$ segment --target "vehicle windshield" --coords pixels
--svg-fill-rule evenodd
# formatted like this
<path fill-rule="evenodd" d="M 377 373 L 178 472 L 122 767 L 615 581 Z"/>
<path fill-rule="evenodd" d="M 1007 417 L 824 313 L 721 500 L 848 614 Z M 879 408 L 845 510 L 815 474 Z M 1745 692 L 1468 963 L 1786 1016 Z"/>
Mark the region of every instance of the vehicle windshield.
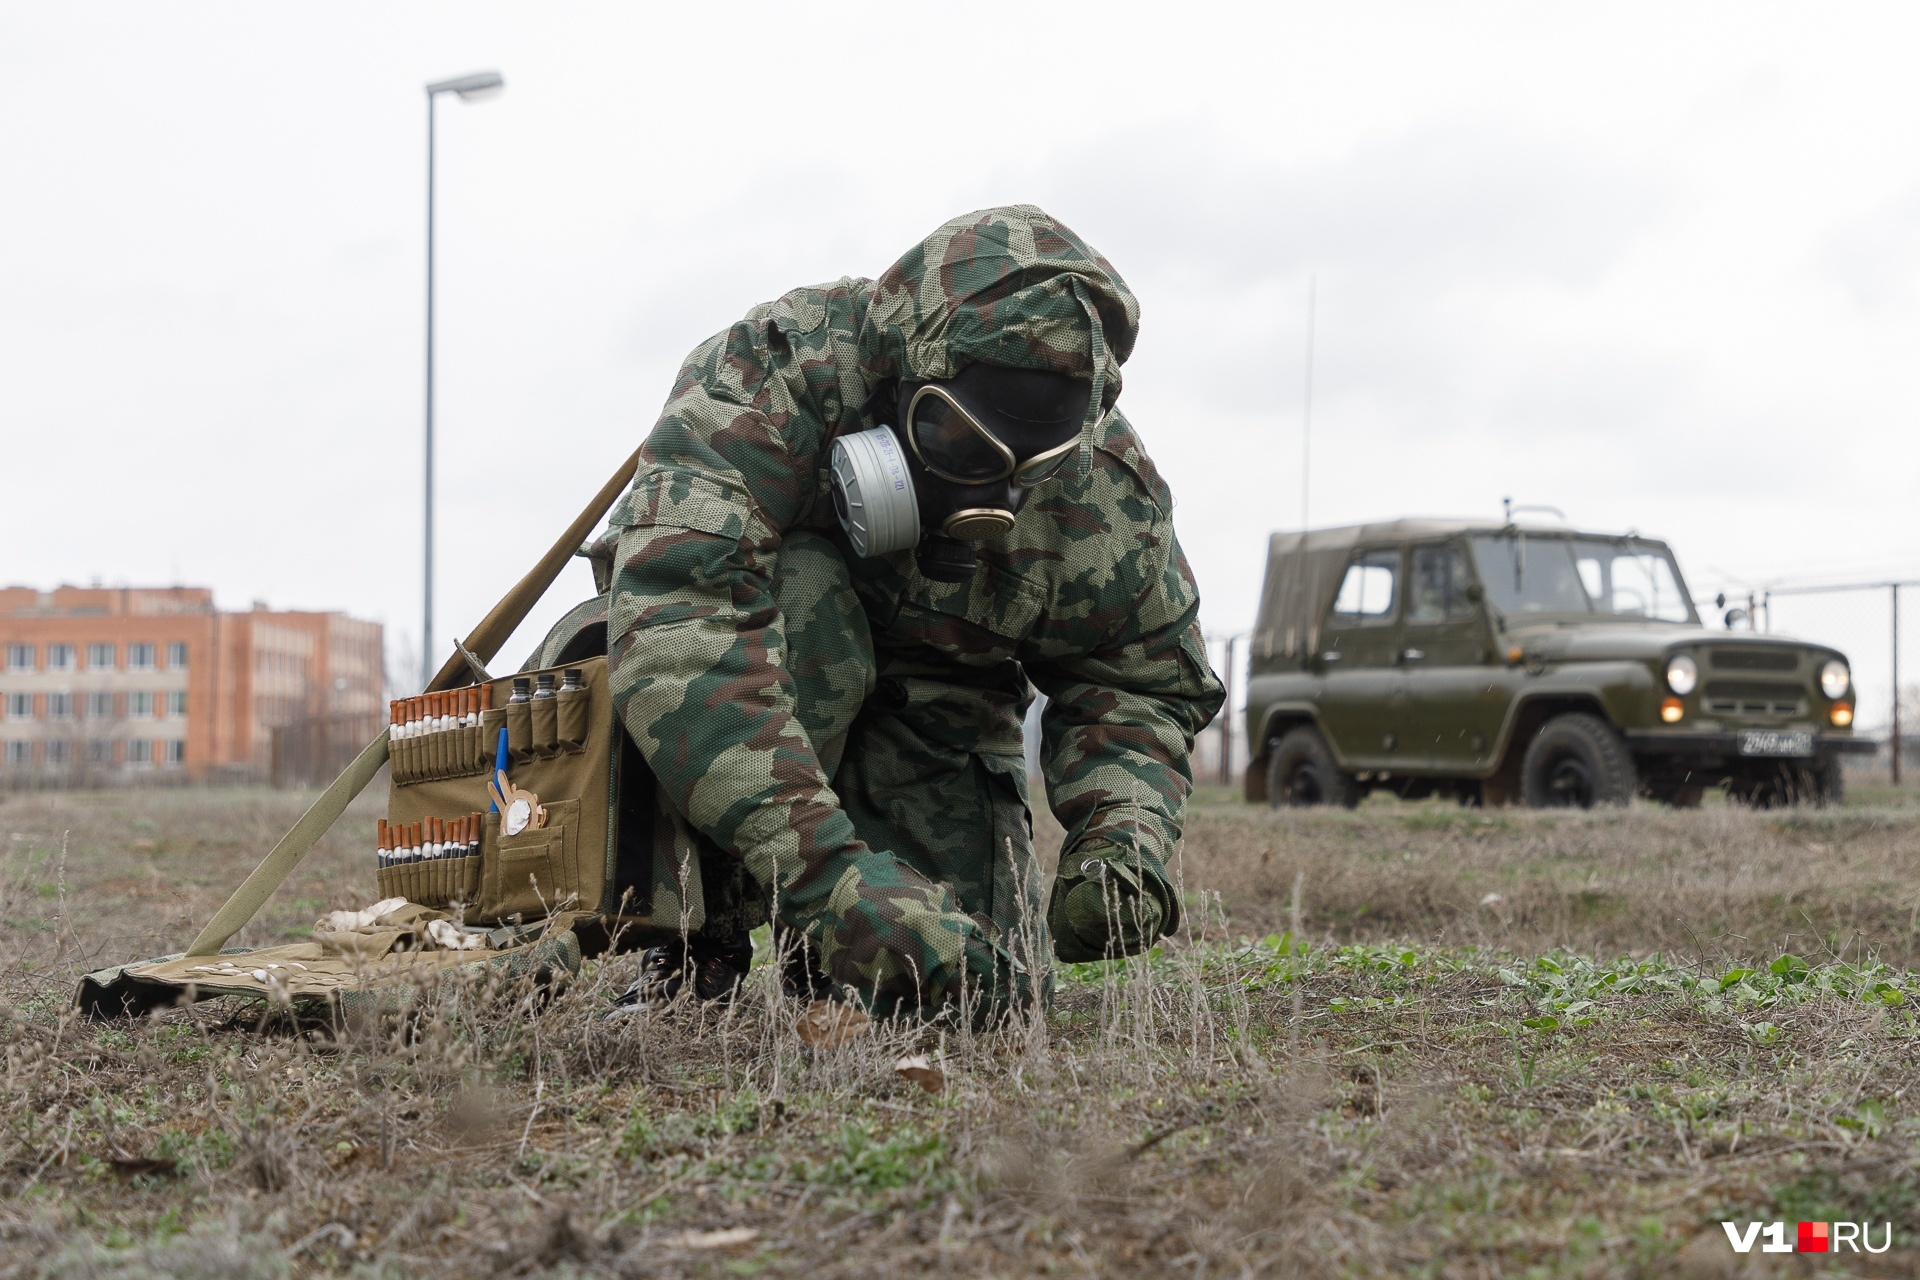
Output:
<path fill-rule="evenodd" d="M 1636 539 L 1609 539 L 1548 534 L 1479 535 L 1471 541 L 1488 602 L 1503 615 L 1548 614 L 1594 614 L 1684 623 L 1698 621 L 1669 552 L 1664 545 Z"/>

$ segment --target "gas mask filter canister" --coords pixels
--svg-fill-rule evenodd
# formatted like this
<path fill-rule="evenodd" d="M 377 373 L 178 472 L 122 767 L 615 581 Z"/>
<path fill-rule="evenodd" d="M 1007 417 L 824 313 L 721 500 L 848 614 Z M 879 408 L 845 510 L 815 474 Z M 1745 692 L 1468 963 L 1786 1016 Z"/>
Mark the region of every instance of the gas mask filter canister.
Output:
<path fill-rule="evenodd" d="M 912 549 L 920 539 L 921 525 L 915 487 L 902 444 L 890 428 L 883 426 L 837 438 L 830 455 L 831 489 L 836 513 L 855 554 L 862 558 Z"/>

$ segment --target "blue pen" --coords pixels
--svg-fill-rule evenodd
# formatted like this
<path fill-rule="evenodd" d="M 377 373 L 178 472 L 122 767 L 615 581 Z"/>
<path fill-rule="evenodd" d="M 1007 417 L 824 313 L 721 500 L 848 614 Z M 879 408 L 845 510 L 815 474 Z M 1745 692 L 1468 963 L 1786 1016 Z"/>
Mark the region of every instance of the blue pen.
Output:
<path fill-rule="evenodd" d="M 509 763 L 509 741 L 507 728 L 503 725 L 498 732 L 495 762 L 495 778 L 506 771 Z M 490 802 L 489 812 L 498 812 L 498 800 Z"/>

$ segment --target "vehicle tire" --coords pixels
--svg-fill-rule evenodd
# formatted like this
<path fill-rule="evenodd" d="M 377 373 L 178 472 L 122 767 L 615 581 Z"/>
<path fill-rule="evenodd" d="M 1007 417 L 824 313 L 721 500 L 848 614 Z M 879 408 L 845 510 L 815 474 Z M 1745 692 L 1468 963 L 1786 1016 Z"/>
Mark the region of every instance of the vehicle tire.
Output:
<path fill-rule="evenodd" d="M 1526 805 L 1536 808 L 1591 808 L 1597 805 L 1625 805 L 1637 789 L 1633 761 L 1619 735 L 1606 721 L 1590 713 L 1566 712 L 1548 721 L 1529 743 L 1522 761 L 1522 784 Z"/>
<path fill-rule="evenodd" d="M 1363 790 L 1351 776 L 1340 770 L 1323 736 L 1314 727 L 1302 726 L 1292 730 L 1270 745 L 1267 796 L 1271 808 L 1329 806 L 1351 809 L 1358 805 Z"/>

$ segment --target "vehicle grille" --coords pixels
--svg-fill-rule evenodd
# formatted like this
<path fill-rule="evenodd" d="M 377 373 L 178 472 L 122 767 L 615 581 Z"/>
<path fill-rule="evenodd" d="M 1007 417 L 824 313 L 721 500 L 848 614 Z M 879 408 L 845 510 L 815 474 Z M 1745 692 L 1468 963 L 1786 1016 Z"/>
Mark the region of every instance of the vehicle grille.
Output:
<path fill-rule="evenodd" d="M 1799 652 L 1790 649 L 1743 646 L 1739 648 L 1716 648 L 1709 651 L 1710 662 L 1715 669 L 1729 670 L 1791 672 L 1799 668 Z"/>
<path fill-rule="evenodd" d="M 1713 681 L 1706 684 L 1702 692 L 1702 707 L 1708 714 L 1780 717 L 1799 716 L 1805 711 L 1805 692 L 1795 685 L 1758 682 L 1732 681 Z"/>

